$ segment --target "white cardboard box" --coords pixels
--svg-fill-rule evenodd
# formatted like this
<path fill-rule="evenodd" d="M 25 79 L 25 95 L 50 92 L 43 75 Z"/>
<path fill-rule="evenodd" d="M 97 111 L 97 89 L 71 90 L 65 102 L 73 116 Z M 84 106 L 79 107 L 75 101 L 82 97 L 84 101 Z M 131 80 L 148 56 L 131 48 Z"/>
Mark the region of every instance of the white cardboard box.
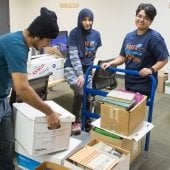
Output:
<path fill-rule="evenodd" d="M 70 139 L 71 129 L 71 125 L 75 120 L 75 116 L 73 115 L 65 109 L 53 101 L 46 101 L 47 104 L 51 106 L 54 110 L 61 114 L 60 118 L 61 126 L 59 129 L 50 130 L 48 129 L 48 125 L 45 114 L 25 103 L 14 103 L 14 111 L 16 120 L 15 121 L 15 138 L 25 149 L 30 155 L 37 155 L 49 153 L 59 151 L 66 149 L 68 149 Z"/>
<path fill-rule="evenodd" d="M 47 55 L 48 54 L 44 55 L 39 55 L 39 56 L 34 58 L 33 60 L 32 58 L 28 64 L 27 70 L 28 74 L 28 79 L 32 79 L 37 78 L 41 76 L 47 75 L 48 73 L 52 73 L 52 74 L 49 78 L 49 82 L 52 81 L 57 80 L 64 79 L 64 58 L 57 58 L 52 55 Z"/>
<path fill-rule="evenodd" d="M 34 170 L 39 164 L 44 162 L 47 161 L 53 162 L 59 164 L 59 165 L 63 165 L 64 163 L 64 159 L 65 159 L 77 149 L 81 143 L 81 140 L 76 139 L 71 137 L 70 140 L 69 146 L 67 150 L 42 155 L 34 156 L 29 155 L 23 147 L 16 141 L 15 142 L 16 160 L 16 165 L 21 168 L 24 169 Z"/>

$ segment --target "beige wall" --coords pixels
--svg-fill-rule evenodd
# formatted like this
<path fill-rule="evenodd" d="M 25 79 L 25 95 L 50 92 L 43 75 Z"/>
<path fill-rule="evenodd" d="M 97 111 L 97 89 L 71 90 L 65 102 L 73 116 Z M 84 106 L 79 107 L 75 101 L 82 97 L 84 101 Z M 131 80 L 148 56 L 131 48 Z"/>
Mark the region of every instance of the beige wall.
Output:
<path fill-rule="evenodd" d="M 52 10 L 56 11 L 58 18 L 58 22 L 61 30 L 66 30 L 70 31 L 77 23 L 77 16 L 80 9 L 85 8 L 90 8 L 94 13 L 94 28 L 100 31 L 103 45 L 98 52 L 97 55 L 98 58 L 105 58 L 105 59 L 117 56 L 119 52 L 123 39 L 126 33 L 135 29 L 134 21 L 135 15 L 135 11 L 139 3 L 143 2 L 148 3 L 149 2 L 156 6 L 158 13 L 152 25 L 152 29 L 153 28 L 161 33 L 165 39 L 167 43 L 168 48 L 170 51 L 170 26 L 168 19 L 170 15 L 170 8 L 167 7 L 170 2 L 170 0 L 120 0 L 60 0 L 10 0 L 10 18 L 11 32 L 21 30 L 27 27 L 30 23 L 39 13 L 40 8 L 44 6 Z M 60 3 L 77 3 L 79 4 L 78 8 L 60 8 Z"/>

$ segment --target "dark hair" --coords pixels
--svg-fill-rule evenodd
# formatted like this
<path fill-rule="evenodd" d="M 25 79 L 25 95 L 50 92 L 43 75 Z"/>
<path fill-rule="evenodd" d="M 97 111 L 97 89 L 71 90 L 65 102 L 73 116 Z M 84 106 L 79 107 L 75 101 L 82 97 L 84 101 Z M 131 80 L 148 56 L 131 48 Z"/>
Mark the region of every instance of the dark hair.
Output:
<path fill-rule="evenodd" d="M 157 13 L 156 9 L 153 5 L 148 3 L 148 4 L 141 3 L 138 7 L 136 11 L 136 17 L 138 13 L 142 10 L 144 10 L 146 14 L 147 18 L 148 17 L 152 22 Z"/>

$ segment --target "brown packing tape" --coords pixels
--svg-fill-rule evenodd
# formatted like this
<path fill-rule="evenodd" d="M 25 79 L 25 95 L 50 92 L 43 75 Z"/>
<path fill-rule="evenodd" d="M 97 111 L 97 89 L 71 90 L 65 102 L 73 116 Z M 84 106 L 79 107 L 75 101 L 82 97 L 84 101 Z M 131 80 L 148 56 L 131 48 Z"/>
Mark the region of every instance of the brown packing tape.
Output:
<path fill-rule="evenodd" d="M 118 110 L 113 108 L 110 104 L 109 108 L 110 110 L 110 118 L 112 121 L 111 125 L 111 129 L 117 130 L 117 126 L 119 118 L 117 117 L 119 117 L 118 114 Z"/>

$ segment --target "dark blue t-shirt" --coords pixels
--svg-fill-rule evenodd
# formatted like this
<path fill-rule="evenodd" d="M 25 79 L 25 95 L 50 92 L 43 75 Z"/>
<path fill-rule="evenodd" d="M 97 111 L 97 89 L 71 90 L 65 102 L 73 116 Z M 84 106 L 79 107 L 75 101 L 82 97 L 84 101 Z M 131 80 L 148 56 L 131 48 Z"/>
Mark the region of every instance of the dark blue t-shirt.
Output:
<path fill-rule="evenodd" d="M 80 59 L 83 66 L 86 66 L 93 65 L 93 64 L 95 57 L 97 49 L 101 46 L 101 40 L 99 32 L 93 29 L 92 29 L 88 32 L 89 33 L 83 36 L 81 33 L 80 35 L 80 31 L 78 27 L 75 27 L 70 33 L 69 38 L 68 36 L 67 46 L 74 46 L 78 48 L 78 54 Z M 65 63 L 65 67 L 72 67 L 69 56 L 69 53 Z M 83 45 L 82 43 L 82 37 L 84 40 Z"/>
<path fill-rule="evenodd" d="M 21 31 L 18 32 L 12 33 L 11 33 L 0 36 L 0 101 L 1 101 L 9 95 L 12 83 L 11 80 L 11 73 L 17 72 L 26 73 L 27 71 L 27 60 L 29 49 L 25 42 L 24 38 Z"/>
<path fill-rule="evenodd" d="M 166 59 L 169 55 L 166 45 L 163 38 L 162 37 L 159 33 L 151 29 L 150 29 L 143 35 L 137 35 L 137 32 L 135 31 L 132 32 L 127 34 L 124 40 L 120 53 L 120 55 L 126 57 L 125 66 L 126 69 L 139 71 L 143 68 L 149 68 L 154 65 L 157 61 L 160 61 Z M 150 93 L 151 87 L 151 81 L 149 77 L 143 77 L 131 75 L 126 75 L 125 78 L 125 85 L 126 89 L 130 89 L 134 91 L 138 91 L 144 93 Z M 157 80 L 157 73 L 153 74 Z"/>

